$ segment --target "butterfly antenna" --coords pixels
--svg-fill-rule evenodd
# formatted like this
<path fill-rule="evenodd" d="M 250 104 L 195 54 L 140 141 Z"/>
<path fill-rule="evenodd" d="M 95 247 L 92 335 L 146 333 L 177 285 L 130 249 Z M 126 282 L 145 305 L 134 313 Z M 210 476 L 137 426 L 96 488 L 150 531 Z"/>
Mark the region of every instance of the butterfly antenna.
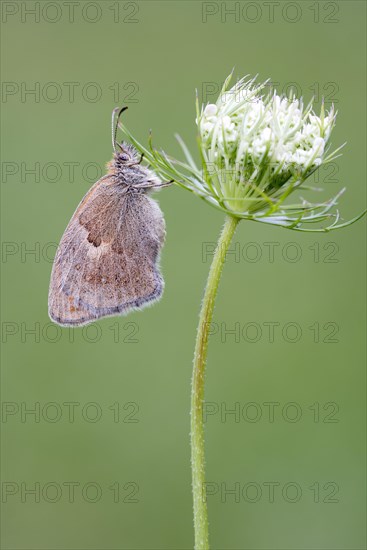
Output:
<path fill-rule="evenodd" d="M 114 152 L 116 153 L 116 140 L 119 121 L 121 115 L 124 111 L 128 109 L 127 105 L 126 107 L 120 108 L 122 109 L 116 108 L 112 111 L 112 144 Z M 116 112 L 117 113 L 116 123 L 115 120 Z M 120 147 L 122 150 L 121 146 Z"/>

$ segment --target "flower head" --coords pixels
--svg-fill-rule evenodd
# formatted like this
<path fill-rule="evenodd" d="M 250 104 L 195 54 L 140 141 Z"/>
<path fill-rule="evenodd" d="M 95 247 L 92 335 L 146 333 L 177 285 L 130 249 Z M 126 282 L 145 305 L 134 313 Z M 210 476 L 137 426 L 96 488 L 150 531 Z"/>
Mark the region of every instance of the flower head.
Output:
<path fill-rule="evenodd" d="M 283 201 L 296 190 L 316 190 L 304 184 L 305 180 L 322 165 L 336 159 L 341 147 L 328 154 L 330 136 L 335 125 L 336 113 L 333 106 L 325 113 L 323 104 L 319 117 L 313 110 L 312 100 L 305 108 L 301 99 L 279 95 L 274 91 L 264 94 L 268 81 L 257 85 L 254 79 L 242 79 L 228 90 L 231 74 L 226 80 L 216 103 L 204 104 L 200 109 L 197 101 L 197 116 L 198 138 L 202 169 L 198 168 L 185 144 L 177 137 L 188 162 L 180 162 L 153 148 L 150 140 L 150 151 L 144 148 L 123 128 L 138 149 L 145 154 L 147 159 L 160 176 L 174 180 L 180 185 L 194 192 L 214 206 L 234 216 L 279 225 L 293 229 L 311 231 L 326 231 L 356 221 L 360 216 L 346 223 L 338 224 L 339 214 L 331 212 L 344 188 L 332 199 L 324 203 L 312 203 L 303 199 L 289 206 Z M 331 219 L 333 224 L 319 229 L 305 229 L 305 223 L 323 222 Z"/>
<path fill-rule="evenodd" d="M 317 168 L 323 163 L 325 152 L 336 117 L 333 106 L 325 117 L 323 108 L 320 117 L 313 113 L 311 104 L 304 110 L 302 100 L 280 96 L 275 92 L 264 97 L 261 92 L 267 83 L 256 86 L 253 80 L 242 79 L 230 90 L 226 90 L 227 81 L 216 103 L 203 106 L 197 120 L 201 150 L 206 172 L 205 177 L 213 188 L 218 198 L 228 210 L 239 216 L 253 214 L 262 210 L 273 196 L 279 196 L 287 186 L 297 187 Z"/>

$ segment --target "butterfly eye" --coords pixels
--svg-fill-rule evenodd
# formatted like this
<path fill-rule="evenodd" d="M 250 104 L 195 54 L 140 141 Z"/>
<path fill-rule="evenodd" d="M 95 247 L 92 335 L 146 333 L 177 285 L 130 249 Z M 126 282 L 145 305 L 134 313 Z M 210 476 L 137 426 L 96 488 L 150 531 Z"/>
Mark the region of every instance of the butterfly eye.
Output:
<path fill-rule="evenodd" d="M 119 158 L 123 161 L 127 161 L 129 160 L 129 156 L 125 153 L 121 153 L 119 156 Z"/>

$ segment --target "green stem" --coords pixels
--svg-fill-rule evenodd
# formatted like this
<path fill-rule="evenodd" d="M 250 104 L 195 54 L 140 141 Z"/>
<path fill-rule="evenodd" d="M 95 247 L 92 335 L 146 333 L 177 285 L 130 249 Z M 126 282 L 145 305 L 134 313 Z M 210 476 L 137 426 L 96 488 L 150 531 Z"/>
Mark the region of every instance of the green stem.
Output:
<path fill-rule="evenodd" d="M 223 266 L 228 248 L 240 219 L 229 216 L 226 220 L 219 238 L 210 269 L 201 309 L 197 334 L 194 359 L 191 399 L 191 457 L 193 500 L 194 515 L 195 545 L 195 550 L 209 550 L 208 522 L 207 507 L 204 491 L 205 485 L 205 465 L 204 432 L 202 409 L 204 398 L 205 372 L 210 324 L 212 319 L 215 300 Z"/>

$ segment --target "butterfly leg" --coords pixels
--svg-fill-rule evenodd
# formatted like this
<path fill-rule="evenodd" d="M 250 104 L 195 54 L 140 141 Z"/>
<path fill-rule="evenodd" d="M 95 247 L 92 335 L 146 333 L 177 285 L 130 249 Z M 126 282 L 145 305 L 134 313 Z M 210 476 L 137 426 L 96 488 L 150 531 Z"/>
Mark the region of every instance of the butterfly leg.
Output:
<path fill-rule="evenodd" d="M 160 188 L 161 188 L 169 186 L 175 181 L 173 179 L 167 182 L 164 182 L 161 184 L 154 186 Z"/>
<path fill-rule="evenodd" d="M 142 162 L 145 155 L 143 154 L 145 153 L 142 153 L 139 161 L 137 162 L 135 162 L 131 164 L 129 164 L 129 166 L 133 166 L 140 165 Z"/>

